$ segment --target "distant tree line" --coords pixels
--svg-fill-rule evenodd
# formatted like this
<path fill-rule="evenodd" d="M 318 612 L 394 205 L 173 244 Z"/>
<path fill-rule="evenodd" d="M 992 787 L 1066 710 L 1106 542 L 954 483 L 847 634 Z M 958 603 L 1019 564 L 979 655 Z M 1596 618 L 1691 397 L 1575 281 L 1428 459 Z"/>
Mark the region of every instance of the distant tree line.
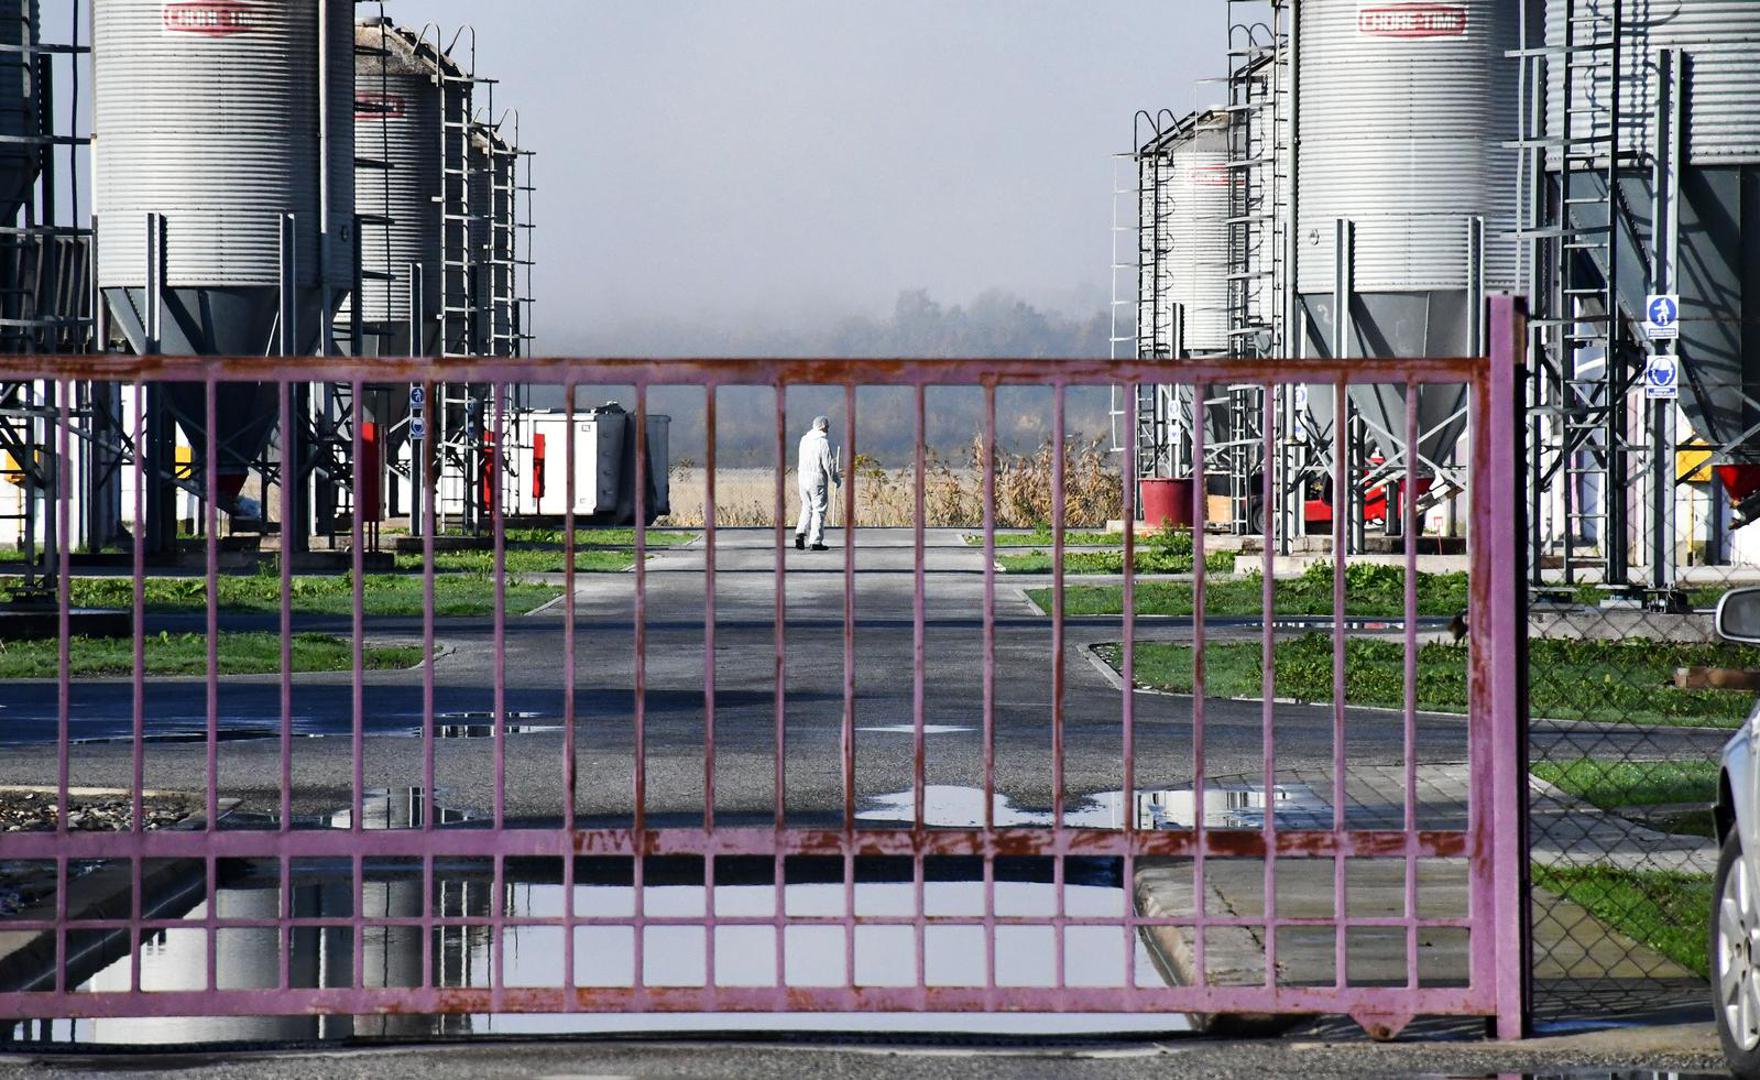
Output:
<path fill-rule="evenodd" d="M 943 305 L 922 289 L 901 292 L 889 318 L 847 315 L 806 326 L 712 326 L 679 319 L 635 321 L 617 328 L 555 337 L 571 343 L 546 350 L 586 355 L 913 358 L 992 357 L 1089 358 L 1107 355 L 1110 330 L 1105 310 L 1081 320 L 1043 311 L 1017 297 L 993 289 L 964 305 Z M 718 429 L 718 459 L 724 466 L 767 465 L 773 455 L 772 392 L 764 388 L 729 388 L 721 393 Z M 908 463 L 915 445 L 913 400 L 910 391 L 868 387 L 857 397 L 859 452 L 887 464 Z M 976 389 L 931 389 L 926 404 L 927 443 L 944 453 L 962 453 L 983 424 L 982 395 Z M 1009 389 L 998 394 L 998 440 L 1009 451 L 1026 454 L 1044 443 L 1052 432 L 1049 390 Z M 704 442 L 701 389 L 657 388 L 650 396 L 650 409 L 672 416 L 672 457 L 701 462 Z M 1089 444 L 1107 437 L 1109 395 L 1105 387 L 1070 391 L 1065 426 L 1072 441 Z M 798 387 L 788 393 L 788 427 L 797 434 L 815 414 L 832 417 L 834 437 L 842 441 L 842 390 Z M 580 408 L 615 400 L 629 407 L 632 396 L 627 387 L 584 387 L 576 401 Z M 559 407 L 561 392 L 538 389 L 532 401 L 542 407 Z"/>

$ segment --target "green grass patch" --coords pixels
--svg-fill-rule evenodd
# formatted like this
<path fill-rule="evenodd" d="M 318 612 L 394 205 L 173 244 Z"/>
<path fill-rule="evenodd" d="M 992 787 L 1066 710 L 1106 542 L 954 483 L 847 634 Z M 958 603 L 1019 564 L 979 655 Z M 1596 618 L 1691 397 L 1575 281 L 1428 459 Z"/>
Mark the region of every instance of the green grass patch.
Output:
<path fill-rule="evenodd" d="M 509 547 L 504 554 L 508 574 L 563 573 L 566 567 L 566 552 L 560 549 L 520 548 Z M 631 569 L 635 561 L 634 548 L 577 548 L 575 555 L 576 573 L 616 573 Z M 436 552 L 434 559 L 436 574 L 463 574 L 493 575 L 495 567 L 494 551 Z M 418 554 L 396 555 L 396 566 L 399 571 L 420 573 L 424 566 L 423 556 Z"/>
<path fill-rule="evenodd" d="M 1038 548 L 1054 546 L 1054 537 L 1049 527 L 1026 533 L 996 533 L 994 537 L 995 546 L 999 548 L 1017 548 L 1026 547 Z M 1123 538 L 1121 533 L 1065 530 L 1065 546 L 1122 548 Z M 964 541 L 968 546 L 980 548 L 984 546 L 983 534 L 965 534 Z"/>
<path fill-rule="evenodd" d="M 1623 807 L 1650 806 L 1681 803 L 1702 803 L 1708 805 L 1715 801 L 1720 766 L 1718 762 L 1707 760 L 1661 761 L 1628 761 L 1585 757 L 1567 763 L 1547 762 L 1535 763 L 1530 769 L 1534 775 L 1604 810 L 1613 810 Z"/>
<path fill-rule="evenodd" d="M 1400 617 L 1404 611 L 1404 568 L 1384 565 L 1352 564 L 1346 570 L 1346 614 L 1365 617 Z M 1275 613 L 1283 615 L 1330 615 L 1333 611 L 1333 574 L 1330 565 L 1316 564 L 1298 578 L 1278 580 L 1275 585 Z M 1263 578 L 1256 571 L 1237 578 L 1206 582 L 1207 616 L 1256 616 L 1262 613 Z M 1418 581 L 1418 613 L 1425 616 L 1451 616 L 1466 609 L 1469 589 L 1466 573 L 1420 574 Z M 1189 583 L 1144 582 L 1136 586 L 1136 614 L 1187 616 L 1193 615 L 1193 589 Z M 1117 615 L 1123 613 L 1122 585 L 1073 586 L 1065 589 L 1065 611 L 1070 616 Z M 1045 612 L 1051 609 L 1051 589 L 1029 590 L 1029 596 Z"/>
<path fill-rule="evenodd" d="M 1612 723 L 1733 728 L 1744 720 L 1752 704 L 1752 695 L 1724 691 L 1675 689 L 1671 681 L 1674 668 L 1685 665 L 1760 667 L 1760 649 L 1729 645 L 1674 645 L 1644 641 L 1610 642 L 1544 640 L 1530 643 L 1530 701 L 1534 715 Z M 1394 708 L 1403 707 L 1405 690 L 1404 645 L 1396 640 L 1353 638 L 1346 643 L 1346 701 L 1354 705 Z M 1334 693 L 1333 639 L 1317 632 L 1278 642 L 1275 654 L 1275 696 L 1306 702 L 1330 702 Z M 1419 647 L 1417 703 L 1425 711 L 1465 713 L 1467 705 L 1467 646 L 1433 643 Z M 1262 648 L 1258 642 L 1213 642 L 1206 649 L 1206 695 L 1218 698 L 1256 698 L 1262 694 Z M 1139 686 L 1179 693 L 1192 691 L 1193 648 L 1187 645 L 1140 641 L 1135 652 L 1135 677 Z M 1106 645 L 1100 655 L 1116 669 L 1122 664 L 1119 645 Z"/>
<path fill-rule="evenodd" d="M 1533 882 L 1583 907 L 1611 929 L 1651 948 L 1702 977 L 1709 974 L 1708 921 L 1713 902 L 1714 881 L 1710 875 L 1665 871 L 1627 870 L 1608 866 L 1554 867 L 1533 865 Z"/>
<path fill-rule="evenodd" d="M 201 676 L 207 674 L 207 635 L 162 633 L 144 640 L 146 674 L 157 676 Z M 231 675 L 278 673 L 281 669 L 281 642 L 275 633 L 221 633 L 218 644 L 219 673 Z M 70 641 L 70 674 L 80 678 L 133 676 L 133 642 L 129 639 L 81 638 Z M 58 641 L 0 642 L 0 679 L 45 679 L 59 676 Z M 352 670 L 352 643 L 348 638 L 302 632 L 291 639 L 294 672 L 331 672 Z M 408 668 L 422 660 L 421 646 L 368 646 L 364 650 L 364 664 L 368 670 Z"/>
<path fill-rule="evenodd" d="M 435 615 L 442 617 L 486 616 L 494 613 L 494 579 L 487 574 L 449 573 L 435 575 Z M 425 609 L 422 577 L 408 574 L 370 574 L 363 579 L 364 612 L 370 616 L 420 616 Z M 228 613 L 274 613 L 280 611 L 281 583 L 279 573 L 222 575 L 218 580 L 218 607 Z M 292 582 L 293 611 L 301 614 L 338 615 L 352 613 L 352 574 L 293 577 Z M 206 581 L 199 577 L 148 578 L 144 594 L 148 611 L 155 613 L 183 613 L 205 611 L 208 599 Z M 77 607 L 128 608 L 134 603 L 131 577 L 73 578 L 72 601 Z M 506 608 L 511 614 L 534 610 L 561 595 L 561 588 L 507 581 Z M 0 579 L 0 595 L 19 585 L 16 579 Z"/>
<path fill-rule="evenodd" d="M 635 542 L 635 530 L 631 528 L 576 528 L 576 549 L 633 549 Z M 560 550 L 564 542 L 564 529 L 510 528 L 505 530 L 505 540 L 510 545 L 533 545 L 552 546 Z M 693 542 L 700 534 L 688 531 L 665 531 L 649 529 L 643 540 L 648 549 L 658 549 L 682 546 Z"/>
<path fill-rule="evenodd" d="M 1123 574 L 1123 552 L 1065 551 L 1064 570 L 1072 574 Z M 1151 550 L 1137 550 L 1134 554 L 1134 569 L 1136 573 L 1153 574 L 1160 573 L 1173 574 L 1194 572 L 1194 558 L 1192 554 L 1172 554 Z M 997 560 L 1002 572 L 1009 574 L 1050 574 L 1056 562 L 1051 552 L 1034 551 L 1026 554 L 1002 554 Z M 1205 564 L 1207 572 L 1217 574 L 1232 574 L 1235 568 L 1235 554 L 1231 552 L 1206 553 Z"/>

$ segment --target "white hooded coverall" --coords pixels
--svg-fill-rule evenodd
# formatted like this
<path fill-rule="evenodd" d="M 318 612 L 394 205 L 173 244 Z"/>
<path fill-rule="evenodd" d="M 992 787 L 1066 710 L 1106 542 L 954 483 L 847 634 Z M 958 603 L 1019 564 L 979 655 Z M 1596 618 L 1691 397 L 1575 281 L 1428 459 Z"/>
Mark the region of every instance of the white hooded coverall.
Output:
<path fill-rule="evenodd" d="M 804 536 L 810 545 L 821 545 L 824 541 L 825 518 L 828 506 L 830 485 L 842 483 L 826 433 L 815 428 L 801 438 L 798 450 L 798 484 L 801 507 L 796 537 Z"/>

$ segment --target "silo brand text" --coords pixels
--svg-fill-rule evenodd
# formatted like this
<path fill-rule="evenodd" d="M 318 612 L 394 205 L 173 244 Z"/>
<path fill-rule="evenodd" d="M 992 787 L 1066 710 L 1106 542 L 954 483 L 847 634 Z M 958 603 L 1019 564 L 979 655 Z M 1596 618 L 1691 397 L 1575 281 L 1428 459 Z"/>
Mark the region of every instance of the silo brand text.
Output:
<path fill-rule="evenodd" d="M 369 93 L 357 95 L 355 113 L 356 119 L 366 121 L 398 119 L 406 115 L 406 102 L 402 96 L 391 94 Z"/>
<path fill-rule="evenodd" d="M 258 28 L 259 17 L 254 5 L 237 0 L 182 0 L 182 2 L 165 3 L 161 11 L 164 30 L 171 33 L 191 33 L 206 36 L 218 37 L 250 32 Z"/>
<path fill-rule="evenodd" d="M 1357 25 L 1359 34 L 1392 38 L 1424 38 L 1465 36 L 1468 25 L 1467 9 L 1464 5 L 1432 3 L 1365 3 L 1359 6 Z"/>
<path fill-rule="evenodd" d="M 1229 185 L 1229 168 L 1225 165 L 1203 165 L 1196 168 L 1192 175 L 1192 183 L 1197 186 L 1214 187 L 1225 187 Z"/>

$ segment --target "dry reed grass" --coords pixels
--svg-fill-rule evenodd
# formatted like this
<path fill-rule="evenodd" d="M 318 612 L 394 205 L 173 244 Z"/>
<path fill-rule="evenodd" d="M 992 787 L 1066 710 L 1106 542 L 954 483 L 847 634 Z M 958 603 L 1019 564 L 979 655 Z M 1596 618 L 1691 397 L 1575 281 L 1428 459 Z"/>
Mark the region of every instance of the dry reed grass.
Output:
<path fill-rule="evenodd" d="M 933 527 L 976 527 L 983 523 L 983 454 L 981 441 L 975 439 L 961 462 L 931 451 L 924 457 L 924 524 Z M 1049 442 L 1030 455 L 997 454 L 995 474 L 995 517 L 998 528 L 1029 528 L 1052 521 L 1052 485 L 1055 450 Z M 1121 479 L 1113 456 L 1096 443 L 1069 447 L 1065 453 L 1064 516 L 1069 527 L 1096 528 L 1122 515 Z M 909 527 L 915 522 L 915 467 L 891 469 L 859 455 L 845 478 L 855 486 L 857 523 L 864 527 Z M 716 486 L 716 522 L 727 527 L 774 527 L 775 475 L 770 469 L 717 469 Z M 682 461 L 671 472 L 671 514 L 663 524 L 700 528 L 704 523 L 705 470 Z M 798 513 L 798 496 L 792 468 L 783 480 L 786 520 L 792 523 Z M 834 492 L 831 523 L 842 524 L 843 495 Z"/>

